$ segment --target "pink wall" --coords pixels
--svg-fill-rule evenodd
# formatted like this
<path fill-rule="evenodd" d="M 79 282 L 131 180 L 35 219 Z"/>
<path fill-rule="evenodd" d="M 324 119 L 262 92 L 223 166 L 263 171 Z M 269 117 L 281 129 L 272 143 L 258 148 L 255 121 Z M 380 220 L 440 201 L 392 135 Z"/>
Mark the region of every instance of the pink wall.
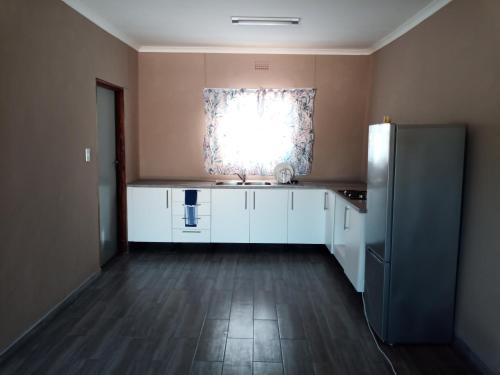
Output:
<path fill-rule="evenodd" d="M 317 87 L 314 118 L 315 141 L 312 173 L 308 179 L 360 180 L 364 178 L 364 152 L 366 116 L 371 82 L 370 57 L 364 56 L 249 55 L 140 53 L 139 58 L 139 156 L 141 178 L 179 178 L 212 179 L 204 170 L 202 147 L 205 128 L 203 110 L 202 90 L 206 87 L 275 87 Z M 270 71 L 256 71 L 253 64 L 262 61 L 270 63 Z"/>

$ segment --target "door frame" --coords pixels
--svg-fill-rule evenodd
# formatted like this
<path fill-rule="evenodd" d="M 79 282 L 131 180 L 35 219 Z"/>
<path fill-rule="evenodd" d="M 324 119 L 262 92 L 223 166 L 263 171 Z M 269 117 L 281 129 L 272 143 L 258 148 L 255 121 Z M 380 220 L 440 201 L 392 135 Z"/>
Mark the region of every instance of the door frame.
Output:
<path fill-rule="evenodd" d="M 117 240 L 118 244 L 118 254 L 126 252 L 128 248 L 127 231 L 127 207 L 126 184 L 126 168 L 125 145 L 125 132 L 124 93 L 124 88 L 98 78 L 96 78 L 96 87 L 102 87 L 114 91 L 115 95 L 115 145 L 116 155 L 115 157 L 117 162 L 116 169 L 117 199 L 117 224 L 118 236 Z"/>

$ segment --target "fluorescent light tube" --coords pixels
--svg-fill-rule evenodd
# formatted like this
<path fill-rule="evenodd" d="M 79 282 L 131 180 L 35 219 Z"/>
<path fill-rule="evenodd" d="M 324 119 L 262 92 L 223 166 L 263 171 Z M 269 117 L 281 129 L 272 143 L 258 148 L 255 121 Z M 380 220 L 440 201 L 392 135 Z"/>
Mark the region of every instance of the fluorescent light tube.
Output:
<path fill-rule="evenodd" d="M 231 18 L 232 24 L 242 25 L 257 26 L 271 26 L 292 25 L 297 25 L 301 22 L 299 17 L 245 17 L 233 16 Z"/>

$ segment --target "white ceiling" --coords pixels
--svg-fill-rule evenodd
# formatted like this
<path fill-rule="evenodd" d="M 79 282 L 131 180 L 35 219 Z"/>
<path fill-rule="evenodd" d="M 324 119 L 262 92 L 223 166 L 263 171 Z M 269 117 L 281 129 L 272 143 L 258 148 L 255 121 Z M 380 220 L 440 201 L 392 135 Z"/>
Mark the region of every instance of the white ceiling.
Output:
<path fill-rule="evenodd" d="M 437 11 L 452 0 L 244 0 L 62 0 L 67 4 L 104 29 L 140 51 L 231 52 L 242 52 L 352 54 L 368 54 L 397 38 Z M 244 26 L 231 24 L 231 16 L 270 16 L 301 17 L 301 24 L 297 26 Z"/>

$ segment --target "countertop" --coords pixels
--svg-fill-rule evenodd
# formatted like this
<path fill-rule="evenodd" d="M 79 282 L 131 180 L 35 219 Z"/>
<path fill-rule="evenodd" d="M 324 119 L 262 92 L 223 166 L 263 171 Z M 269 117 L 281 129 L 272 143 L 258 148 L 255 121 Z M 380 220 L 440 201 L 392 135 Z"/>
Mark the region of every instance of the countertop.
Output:
<path fill-rule="evenodd" d="M 356 200 L 349 199 L 339 192 L 339 190 L 353 189 L 358 190 L 366 190 L 366 184 L 358 182 L 321 181 L 300 181 L 296 184 L 280 184 L 274 183 L 270 185 L 216 185 L 215 181 L 178 180 L 152 180 L 144 179 L 142 180 L 136 180 L 128 183 L 128 187 L 159 187 L 182 188 L 201 188 L 210 189 L 214 188 L 221 189 L 324 189 L 332 191 L 341 197 L 361 213 L 366 213 L 366 201 Z"/>

